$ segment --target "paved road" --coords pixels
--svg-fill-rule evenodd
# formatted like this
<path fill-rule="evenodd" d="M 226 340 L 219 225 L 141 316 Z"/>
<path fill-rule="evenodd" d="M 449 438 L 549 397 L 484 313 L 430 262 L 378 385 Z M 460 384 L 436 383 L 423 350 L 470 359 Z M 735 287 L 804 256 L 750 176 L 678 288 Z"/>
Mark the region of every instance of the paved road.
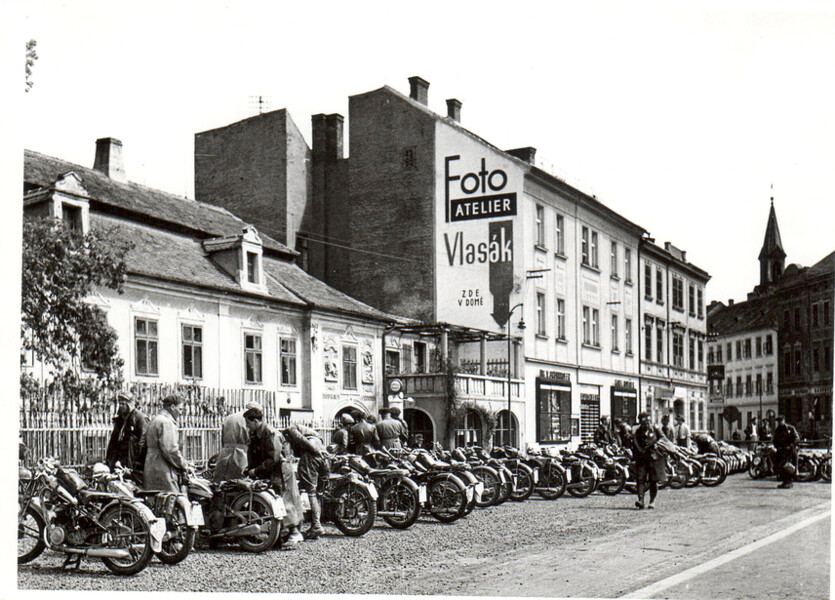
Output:
<path fill-rule="evenodd" d="M 584 500 L 566 497 L 551 502 L 537 499 L 480 510 L 451 526 L 426 519 L 407 531 L 394 531 L 381 523 L 361 539 L 351 539 L 334 533 L 295 551 L 250 555 L 231 548 L 197 553 L 175 568 L 155 563 L 134 578 L 113 577 L 99 562 L 87 561 L 79 573 L 61 573 L 59 556 L 47 555 L 18 569 L 18 586 L 23 589 L 57 589 L 284 592 L 586 597 L 614 598 L 631 594 L 700 566 L 830 510 L 831 486 L 822 483 L 798 484 L 791 490 L 776 490 L 776 481 L 753 481 L 743 474 L 731 476 L 721 487 L 661 491 L 656 511 L 635 511 L 633 495 L 609 497 L 596 494 Z M 831 518 L 823 518 L 795 532 L 694 577 L 672 583 L 644 598 L 828 598 Z M 791 560 L 783 559 L 783 548 L 796 552 Z"/>

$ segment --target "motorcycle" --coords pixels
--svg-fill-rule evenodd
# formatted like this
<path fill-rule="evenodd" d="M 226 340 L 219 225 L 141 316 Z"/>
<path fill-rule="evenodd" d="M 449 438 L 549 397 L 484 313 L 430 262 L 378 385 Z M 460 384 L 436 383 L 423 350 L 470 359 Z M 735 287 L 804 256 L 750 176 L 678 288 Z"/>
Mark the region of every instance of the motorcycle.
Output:
<path fill-rule="evenodd" d="M 556 499 L 560 497 L 565 493 L 567 484 L 567 477 L 565 469 L 555 458 L 542 454 L 540 450 L 532 448 L 528 448 L 527 453 L 524 459 L 529 466 L 534 469 L 538 480 L 535 485 L 535 491 L 540 497 L 550 500 Z"/>
<path fill-rule="evenodd" d="M 616 495 L 622 491 L 625 487 L 628 479 L 628 467 L 626 467 L 608 453 L 603 448 L 591 443 L 583 444 L 578 450 L 578 453 L 588 458 L 594 462 L 601 471 L 601 478 L 596 487 L 605 495 Z"/>
<path fill-rule="evenodd" d="M 474 486 L 466 484 L 457 475 L 450 471 L 450 464 L 435 458 L 427 450 L 418 449 L 411 452 L 402 459 L 409 464 L 413 470 L 411 477 L 420 485 L 425 485 L 427 489 L 426 507 L 430 514 L 438 520 L 444 523 L 451 523 L 462 517 L 475 495 Z"/>
<path fill-rule="evenodd" d="M 758 447 L 751 461 L 748 471 L 749 476 L 753 479 L 761 479 L 771 475 L 775 474 L 775 469 L 774 464 L 776 456 L 776 450 L 774 446 L 769 444 L 765 444 Z"/>
<path fill-rule="evenodd" d="M 122 467 L 117 463 L 112 472 L 104 463 L 98 463 L 93 466 L 91 478 L 92 487 L 99 491 L 107 491 L 123 495 L 129 498 L 138 497 L 149 507 L 156 517 L 165 521 L 166 531 L 160 551 L 156 553 L 162 562 L 168 564 L 177 564 L 188 556 L 193 547 L 197 529 L 205 524 L 200 503 L 190 503 L 186 494 L 181 493 L 141 490 L 141 474 Z"/>
<path fill-rule="evenodd" d="M 132 575 L 141 571 L 148 565 L 154 552 L 160 551 L 166 523 L 154 516 L 150 509 L 137 499 L 129 499 L 115 493 L 93 491 L 74 469 L 61 467 L 57 459 L 40 459 L 36 469 L 20 486 L 18 522 L 18 564 L 27 563 L 37 558 L 46 549 L 67 554 L 63 568 L 73 566 L 78 568 L 83 557 L 101 558 L 108 570 L 120 575 Z"/>
<path fill-rule="evenodd" d="M 379 491 L 377 502 L 377 516 L 382 517 L 384 521 L 392 527 L 399 529 L 405 529 L 413 525 L 419 517 L 421 512 L 421 489 L 409 476 L 409 471 L 401 468 L 392 463 L 392 457 L 381 450 L 362 456 L 350 456 L 348 460 L 351 467 L 361 475 L 371 480 Z M 427 491 L 422 488 L 424 499 Z M 377 468 L 373 468 L 368 461 L 372 462 Z"/>
<path fill-rule="evenodd" d="M 367 481 L 351 467 L 347 456 L 329 456 L 332 463 L 332 470 L 325 482 L 325 487 L 322 498 L 322 521 L 331 521 L 346 536 L 354 537 L 363 535 L 369 531 L 373 525 L 376 517 L 379 494 L 373 482 Z"/>
<path fill-rule="evenodd" d="M 518 502 L 527 500 L 532 494 L 535 488 L 538 477 L 538 472 L 521 459 L 517 450 L 509 446 L 503 447 L 494 447 L 491 451 L 490 456 L 500 464 L 505 467 L 511 476 L 513 485 L 512 490 L 509 496 L 510 500 Z"/>
<path fill-rule="evenodd" d="M 198 541 L 213 545 L 221 542 L 236 543 L 246 551 L 256 553 L 265 551 L 273 547 L 278 539 L 281 522 L 286 515 L 286 511 L 282 498 L 276 495 L 268 481 L 243 478 L 214 483 L 189 471 L 185 488 L 188 499 L 192 506 L 197 503 L 204 518 L 204 524 L 198 527 Z"/>

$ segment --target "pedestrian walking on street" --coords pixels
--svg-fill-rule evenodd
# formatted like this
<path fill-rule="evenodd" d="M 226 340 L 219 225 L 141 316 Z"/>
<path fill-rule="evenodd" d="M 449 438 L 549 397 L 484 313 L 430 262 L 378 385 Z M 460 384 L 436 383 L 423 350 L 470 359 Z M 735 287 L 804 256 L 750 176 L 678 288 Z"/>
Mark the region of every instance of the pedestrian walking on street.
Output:
<path fill-rule="evenodd" d="M 658 425 L 652 424 L 647 413 L 643 412 L 639 414 L 639 424 L 634 434 L 633 451 L 636 473 L 637 494 L 638 498 L 635 504 L 638 509 L 643 509 L 645 505 L 644 501 L 647 488 L 650 493 L 649 503 L 645 508 L 654 509 L 654 504 L 658 491 L 658 484 L 666 481 L 666 460 L 664 452 L 658 447 L 658 443 L 665 437 Z"/>
<path fill-rule="evenodd" d="M 661 428 L 662 432 L 667 439 L 672 442 L 675 442 L 675 431 L 670 423 L 670 419 L 669 414 L 664 414 L 661 419 Z"/>
<path fill-rule="evenodd" d="M 782 414 L 777 417 L 777 425 L 774 432 L 773 443 L 776 449 L 775 462 L 775 470 L 782 483 L 777 487 L 785 489 L 793 487 L 793 477 L 796 472 L 797 456 L 797 446 L 801 438 L 793 425 L 786 423 L 785 418 Z"/>
<path fill-rule="evenodd" d="M 324 444 L 316 431 L 309 427 L 299 424 L 294 424 L 284 430 L 284 435 L 290 444 L 295 454 L 299 459 L 298 468 L 299 492 L 307 494 L 311 509 L 311 525 L 306 531 L 302 532 L 305 539 L 312 540 L 318 539 L 325 531 L 321 523 L 321 499 L 323 495 L 326 481 L 330 473 L 330 466 L 324 455 Z"/>
<path fill-rule="evenodd" d="M 361 455 L 367 454 L 369 452 L 379 449 L 380 445 L 379 437 L 375 426 L 368 421 L 366 415 L 358 409 L 354 411 L 353 416 L 356 423 L 350 430 L 354 440 L 354 452 Z"/>
<path fill-rule="evenodd" d="M 214 470 L 213 480 L 219 482 L 243 477 L 244 471 L 248 465 L 247 453 L 249 442 L 249 435 L 244 415 L 246 410 L 253 407 L 256 403 L 249 403 L 245 409 L 228 415 L 221 426 L 221 447 Z"/>
<path fill-rule="evenodd" d="M 684 417 L 679 414 L 676 418 L 676 422 L 675 433 L 677 446 L 678 445 L 689 449 L 691 440 L 691 433 L 689 428 L 685 421 Z"/>
<path fill-rule="evenodd" d="M 408 446 L 409 438 L 409 429 L 407 424 L 404 419 L 401 418 L 401 409 L 396 406 L 390 408 L 392 418 L 397 421 L 401 424 L 401 442 L 404 447 Z"/>
<path fill-rule="evenodd" d="M 382 448 L 386 449 L 395 448 L 402 448 L 401 439 L 402 429 L 399 422 L 391 418 L 391 411 L 387 408 L 381 408 L 379 412 L 380 416 L 380 420 L 376 425 L 376 429 Z"/>
<path fill-rule="evenodd" d="M 179 433 L 177 420 L 179 416 L 182 400 L 177 394 L 170 394 L 163 399 L 161 412 L 152 419 L 147 428 L 145 434 L 146 456 L 144 466 L 144 488 L 148 490 L 158 490 L 179 493 L 180 489 L 180 482 L 187 469 L 187 465 L 180 451 L 178 443 Z"/>
<path fill-rule="evenodd" d="M 600 417 L 600 421 L 594 433 L 593 440 L 596 445 L 608 445 L 614 443 L 614 437 L 610 428 L 608 416 L 605 415 Z"/>
<path fill-rule="evenodd" d="M 118 463 L 131 470 L 142 470 L 144 463 L 143 450 L 141 444 L 142 438 L 148 423 L 147 417 L 136 407 L 132 395 L 128 392 L 122 391 L 117 394 L 117 415 L 113 418 L 114 427 L 107 448 L 105 462 L 111 469 Z"/>

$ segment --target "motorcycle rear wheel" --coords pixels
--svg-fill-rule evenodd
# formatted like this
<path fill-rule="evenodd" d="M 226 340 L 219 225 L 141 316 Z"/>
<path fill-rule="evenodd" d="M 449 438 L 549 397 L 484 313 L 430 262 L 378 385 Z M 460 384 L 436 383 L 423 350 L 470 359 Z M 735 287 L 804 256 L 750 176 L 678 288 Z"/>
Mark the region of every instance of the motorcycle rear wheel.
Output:
<path fill-rule="evenodd" d="M 728 470 L 727 466 L 720 459 L 708 459 L 703 466 L 703 474 L 701 484 L 707 487 L 715 487 L 723 483 L 727 477 Z"/>
<path fill-rule="evenodd" d="M 117 558 L 103 557 L 102 561 L 109 570 L 120 575 L 133 575 L 145 569 L 154 554 L 151 545 L 151 538 L 150 525 L 144 516 L 137 508 L 130 504 L 117 504 L 105 510 L 99 518 L 99 522 L 105 527 L 109 540 L 107 547 L 128 550 L 129 558 Z"/>
<path fill-rule="evenodd" d="M 761 479 L 765 477 L 767 473 L 765 469 L 763 468 L 762 463 L 756 464 L 752 462 L 748 469 L 748 474 L 751 479 Z"/>
<path fill-rule="evenodd" d="M 497 472 L 491 467 L 484 466 L 482 467 L 474 467 L 472 470 L 473 475 L 483 484 L 484 488 L 480 499 L 476 499 L 476 506 L 481 508 L 493 505 L 497 502 L 500 490 L 499 491 L 500 482 Z"/>
<path fill-rule="evenodd" d="M 45 547 L 44 535 L 45 529 L 45 521 L 39 512 L 31 506 L 27 506 L 26 510 L 18 516 L 18 564 L 24 564 L 30 562 L 35 559 L 44 551 Z"/>
<path fill-rule="evenodd" d="M 694 487 L 698 486 L 701 482 L 703 475 L 703 464 L 696 460 L 687 460 L 690 467 L 691 475 L 685 483 L 685 487 Z"/>
<path fill-rule="evenodd" d="M 565 492 L 567 483 L 564 474 L 554 467 L 552 467 L 546 471 L 540 470 L 540 480 L 536 490 L 537 494 L 541 497 L 548 500 L 555 500 L 562 496 Z"/>
<path fill-rule="evenodd" d="M 521 464 L 512 472 L 516 477 L 516 487 L 510 495 L 510 499 L 517 502 L 521 502 L 527 500 L 532 494 L 534 489 L 533 472 L 527 465 Z"/>
<path fill-rule="evenodd" d="M 614 465 L 612 473 L 608 473 L 604 476 L 606 480 L 615 480 L 613 483 L 599 484 L 598 487 L 603 494 L 608 495 L 616 495 L 624 489 L 626 485 L 626 471 L 619 465 Z"/>
<path fill-rule="evenodd" d="M 166 517 L 166 532 L 169 538 L 161 543 L 161 551 L 156 554 L 162 563 L 169 564 L 176 564 L 185 559 L 193 548 L 195 536 L 195 530 L 187 525 L 186 515 L 181 505 L 175 505 L 173 514 Z"/>
<path fill-rule="evenodd" d="M 567 486 L 568 493 L 577 498 L 583 498 L 588 496 L 593 492 L 596 487 L 597 482 L 592 471 L 581 466 L 580 470 L 579 481 L 572 481 L 572 483 Z"/>
<path fill-rule="evenodd" d="M 463 483 L 457 479 L 445 478 L 432 481 L 428 487 L 428 496 L 430 512 L 435 518 L 444 523 L 450 523 L 460 518 L 466 506 L 466 489 Z"/>
<path fill-rule="evenodd" d="M 810 457 L 802 455 L 798 457 L 795 477 L 795 481 L 802 482 L 809 482 L 816 479 L 818 468 L 816 461 Z"/>
<path fill-rule="evenodd" d="M 234 499 L 231 506 L 231 511 L 239 515 L 242 520 L 241 524 L 259 524 L 261 531 L 257 534 L 235 538 L 241 548 L 249 552 L 258 553 L 268 550 L 274 546 L 280 531 L 280 521 L 275 518 L 272 506 L 260 496 L 245 493 Z"/>
<path fill-rule="evenodd" d="M 332 519 L 337 528 L 344 534 L 351 537 L 362 536 L 370 530 L 374 523 L 376 516 L 376 503 L 366 489 L 352 482 L 350 482 L 336 489 L 333 493 L 334 508 L 332 514 Z"/>
<path fill-rule="evenodd" d="M 421 509 L 417 492 L 403 482 L 394 482 L 382 488 L 380 493 L 382 501 L 382 506 L 385 511 L 401 512 L 405 513 L 405 517 L 389 516 L 384 516 L 383 519 L 387 524 L 394 528 L 401 529 L 406 529 L 413 525 L 418 519 L 421 513 Z"/>

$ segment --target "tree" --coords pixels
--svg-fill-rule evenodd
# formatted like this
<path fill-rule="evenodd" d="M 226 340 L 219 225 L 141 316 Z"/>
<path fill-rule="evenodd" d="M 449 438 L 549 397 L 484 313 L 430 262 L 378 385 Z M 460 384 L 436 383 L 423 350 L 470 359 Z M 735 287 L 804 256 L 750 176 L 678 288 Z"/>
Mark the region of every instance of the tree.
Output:
<path fill-rule="evenodd" d="M 26 84 L 25 91 L 28 93 L 35 83 L 31 79 L 32 71 L 35 61 L 38 57 L 36 50 L 37 40 L 31 39 L 26 44 L 25 82 Z"/>
<path fill-rule="evenodd" d="M 131 246 L 118 238 L 116 229 L 92 231 L 84 236 L 63 226 L 59 221 L 47 219 L 26 219 L 23 226 L 21 347 L 27 351 L 32 350 L 39 361 L 48 368 L 51 378 L 50 388 L 61 390 L 68 399 L 96 396 L 104 390 L 115 390 L 121 385 L 123 360 L 119 357 L 116 332 L 108 324 L 103 311 L 85 300 L 98 285 L 121 293 L 126 276 L 125 257 Z M 21 371 L 21 394 L 39 391 L 40 385 L 26 370 Z"/>

